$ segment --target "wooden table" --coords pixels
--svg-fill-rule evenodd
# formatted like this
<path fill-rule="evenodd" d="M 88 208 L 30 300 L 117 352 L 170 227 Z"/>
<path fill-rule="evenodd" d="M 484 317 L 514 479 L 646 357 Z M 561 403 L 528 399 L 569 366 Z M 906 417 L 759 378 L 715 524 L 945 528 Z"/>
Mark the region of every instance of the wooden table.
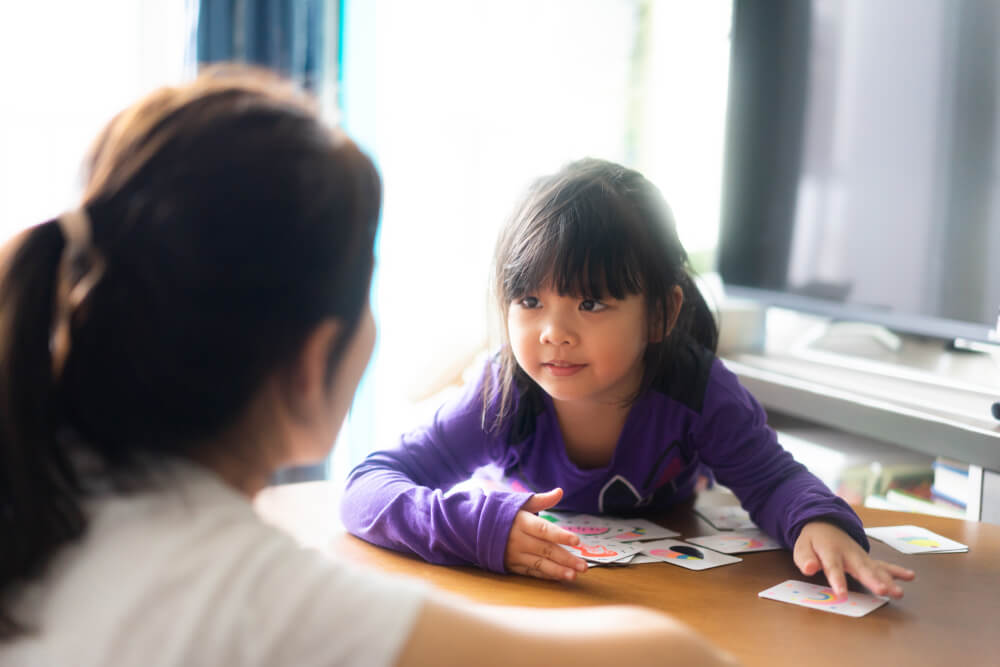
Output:
<path fill-rule="evenodd" d="M 541 607 L 564 607 L 628 603 L 651 607 L 675 615 L 749 665 L 953 665 L 957 667 L 1000 664 L 1000 526 L 900 512 L 855 508 L 867 526 L 915 524 L 968 545 L 969 553 L 905 555 L 872 540 L 872 555 L 914 569 L 918 579 L 904 584 L 905 596 L 861 618 L 850 618 L 756 597 L 758 592 L 789 579 L 826 583 L 822 576 L 808 578 L 799 573 L 787 551 L 740 554 L 742 563 L 696 572 L 664 563 L 592 568 L 569 585 L 512 575 L 497 575 L 470 567 L 443 567 L 373 546 L 345 533 L 339 525 L 335 489 L 331 483 L 315 482 L 270 488 L 258 497 L 257 508 L 264 518 L 285 527 L 307 545 L 323 547 L 329 554 L 384 571 L 419 577 L 444 590 L 484 603 Z M 686 504 L 654 520 L 689 536 L 718 533 Z M 732 502 L 730 495 L 714 494 L 702 497 L 698 503 L 721 504 Z"/>

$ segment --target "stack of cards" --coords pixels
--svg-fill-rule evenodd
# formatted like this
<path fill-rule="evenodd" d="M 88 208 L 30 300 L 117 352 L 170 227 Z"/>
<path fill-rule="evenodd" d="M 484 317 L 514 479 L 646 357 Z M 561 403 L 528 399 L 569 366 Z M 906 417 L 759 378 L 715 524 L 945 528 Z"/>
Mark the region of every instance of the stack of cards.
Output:
<path fill-rule="evenodd" d="M 759 597 L 798 605 L 832 613 L 855 617 L 860 617 L 886 604 L 889 599 L 862 593 L 850 592 L 838 599 L 829 587 L 793 580 L 789 580 L 758 593 Z"/>
<path fill-rule="evenodd" d="M 910 554 L 937 553 L 961 553 L 968 552 L 968 546 L 937 534 L 924 528 L 909 525 L 869 528 L 864 529 L 868 536 L 883 542 L 889 546 L 903 553 Z"/>
<path fill-rule="evenodd" d="M 581 536 L 581 544 L 575 547 L 563 545 L 564 548 L 587 561 L 589 566 L 602 565 L 624 565 L 655 561 L 639 554 L 640 549 L 632 544 L 638 541 L 678 536 L 677 532 L 641 518 L 621 518 L 568 513 L 555 511 L 541 511 L 538 515 L 563 529 Z"/>
<path fill-rule="evenodd" d="M 559 545 L 570 552 L 586 560 L 591 567 L 597 564 L 608 564 L 613 563 L 624 564 L 631 560 L 633 556 L 639 552 L 639 548 L 635 545 L 611 540 L 591 537 L 581 536 L 579 544 L 574 546 L 568 545 Z"/>
<path fill-rule="evenodd" d="M 780 544 L 756 528 L 742 507 L 724 507 L 704 508 L 698 511 L 714 525 L 728 529 L 747 528 L 751 529 L 717 535 L 691 538 L 686 542 L 667 538 L 679 537 L 680 533 L 640 518 L 622 518 L 569 513 L 549 510 L 538 512 L 539 517 L 581 537 L 581 544 L 574 547 L 563 545 L 565 549 L 585 559 L 590 566 L 605 564 L 623 565 L 656 562 L 666 562 L 695 570 L 701 570 L 742 561 L 726 554 L 782 549 Z"/>

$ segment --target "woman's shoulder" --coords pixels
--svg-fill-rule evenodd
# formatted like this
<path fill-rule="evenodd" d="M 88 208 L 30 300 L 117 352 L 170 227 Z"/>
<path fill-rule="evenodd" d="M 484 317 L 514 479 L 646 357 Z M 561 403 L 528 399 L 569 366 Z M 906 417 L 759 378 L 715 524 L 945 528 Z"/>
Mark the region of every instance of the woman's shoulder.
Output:
<path fill-rule="evenodd" d="M 40 630 L 38 642 L 23 644 L 21 650 L 35 650 L 34 655 L 60 656 L 76 637 L 87 637 L 74 664 L 139 664 L 164 645 L 183 658 L 172 664 L 244 664 L 248 655 L 261 664 L 295 663 L 324 644 L 335 653 L 339 636 L 329 629 L 338 627 L 349 643 L 353 635 L 369 632 L 366 622 L 375 623 L 374 613 L 387 616 L 398 641 L 403 641 L 424 597 L 419 587 L 391 585 L 303 548 L 282 531 L 261 521 L 248 501 L 206 472 L 188 471 L 149 492 L 104 497 L 91 504 L 89 530 L 83 541 L 61 552 L 49 573 L 26 598 L 24 610 Z"/>

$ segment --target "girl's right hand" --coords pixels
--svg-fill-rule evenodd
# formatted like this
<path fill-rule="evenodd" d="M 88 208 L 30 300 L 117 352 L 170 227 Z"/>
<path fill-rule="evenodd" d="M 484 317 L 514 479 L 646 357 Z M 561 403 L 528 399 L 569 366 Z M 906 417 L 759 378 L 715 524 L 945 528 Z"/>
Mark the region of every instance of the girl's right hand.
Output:
<path fill-rule="evenodd" d="M 533 495 L 522 507 L 515 517 L 506 546 L 504 565 L 508 571 L 544 579 L 572 581 L 578 573 L 587 570 L 586 562 L 558 545 L 578 545 L 580 541 L 578 536 L 560 528 L 537 516 L 536 512 L 554 507 L 562 498 L 562 490 L 557 488 L 547 492 Z"/>

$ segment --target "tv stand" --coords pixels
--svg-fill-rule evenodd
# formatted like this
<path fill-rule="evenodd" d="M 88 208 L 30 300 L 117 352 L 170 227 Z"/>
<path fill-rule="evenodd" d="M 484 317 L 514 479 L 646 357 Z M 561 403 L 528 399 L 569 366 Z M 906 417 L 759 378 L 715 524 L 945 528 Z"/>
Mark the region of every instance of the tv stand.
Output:
<path fill-rule="evenodd" d="M 898 353 L 902 350 L 903 339 L 884 326 L 870 323 L 836 320 L 820 321 L 808 330 L 798 341 L 794 347 L 798 353 L 803 354 L 810 350 L 823 350 L 834 352 L 841 348 L 852 357 L 866 352 L 858 346 L 865 347 L 869 342 L 877 345 L 875 352 Z"/>
<path fill-rule="evenodd" d="M 891 443 L 932 456 L 944 456 L 969 463 L 978 470 L 1000 471 L 1000 425 L 992 414 L 992 404 L 1000 399 L 1000 366 L 997 353 L 972 354 L 946 349 L 940 340 L 878 332 L 869 327 L 827 322 L 824 318 L 775 308 L 767 309 L 763 347 L 755 350 L 720 349 L 720 357 L 765 408 L 838 430 Z"/>

